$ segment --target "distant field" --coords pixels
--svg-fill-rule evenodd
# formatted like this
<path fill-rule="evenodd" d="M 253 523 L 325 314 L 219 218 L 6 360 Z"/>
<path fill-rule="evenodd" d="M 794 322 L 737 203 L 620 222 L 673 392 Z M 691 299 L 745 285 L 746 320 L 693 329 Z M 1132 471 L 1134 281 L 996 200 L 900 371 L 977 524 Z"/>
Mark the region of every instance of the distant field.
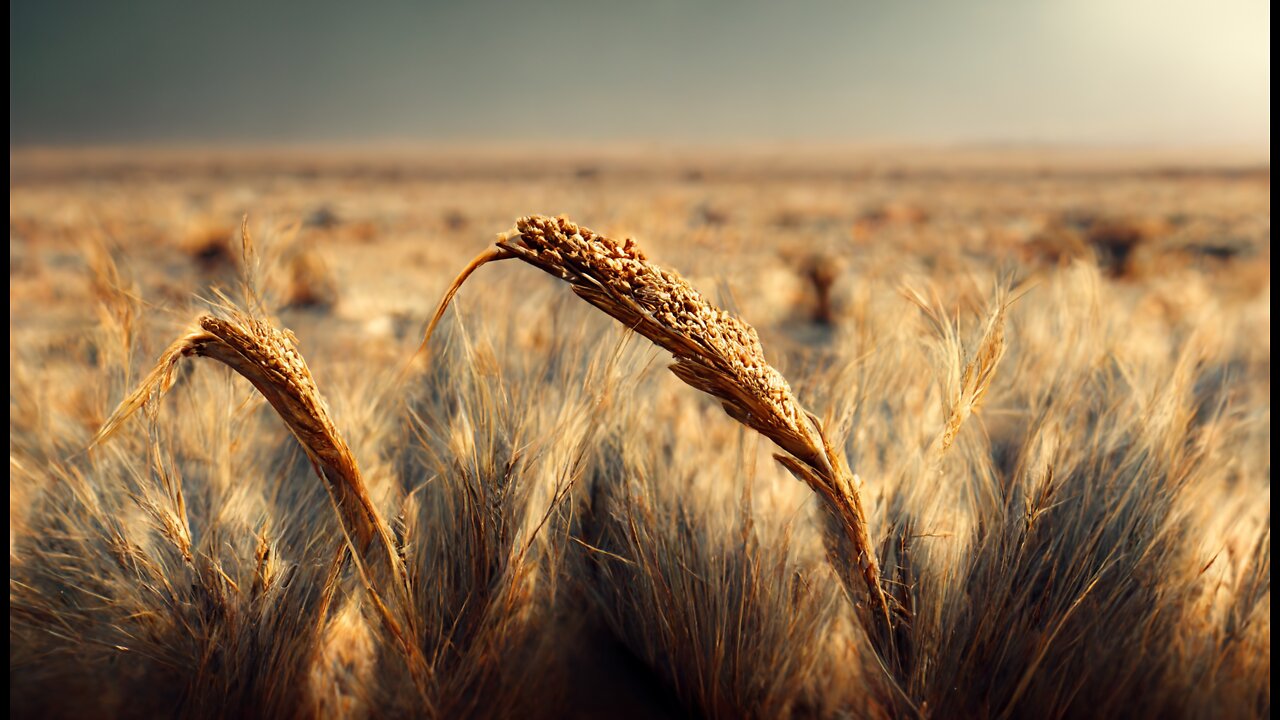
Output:
<path fill-rule="evenodd" d="M 1241 158 L 1028 150 L 749 149 L 740 153 L 570 147 L 451 152 L 10 150 L 11 711 L 26 715 L 279 714 L 597 717 L 1092 716 L 1257 717 L 1269 715 L 1270 167 Z M 648 256 L 757 329 L 763 351 L 859 478 L 871 540 L 896 614 L 884 636 L 819 498 L 769 456 L 779 450 L 663 369 L 672 358 L 575 297 L 564 284 L 514 260 L 480 268 L 464 286 L 423 354 L 410 361 L 449 281 L 519 217 L 562 214 L 613 239 L 634 238 Z M 336 430 L 346 439 L 408 579 L 390 612 L 408 639 L 398 637 L 374 603 L 344 545 L 351 528 L 290 432 L 253 387 L 208 359 L 183 359 L 171 390 L 90 453 L 85 449 L 117 406 L 203 311 L 228 315 L 227 302 L 293 335 Z M 240 225 L 246 216 L 256 260 L 246 265 Z"/>

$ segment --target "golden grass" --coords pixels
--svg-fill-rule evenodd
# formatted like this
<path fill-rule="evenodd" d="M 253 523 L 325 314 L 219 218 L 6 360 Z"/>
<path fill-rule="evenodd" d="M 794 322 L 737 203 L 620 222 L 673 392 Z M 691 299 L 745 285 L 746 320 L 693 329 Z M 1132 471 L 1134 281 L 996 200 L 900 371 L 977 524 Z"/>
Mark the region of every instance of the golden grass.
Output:
<path fill-rule="evenodd" d="M 1092 259 L 1037 266 L 1017 244 L 1056 224 L 1053 202 L 1118 205 L 1134 187 L 1147 192 L 1143 213 L 1181 212 L 1178 177 L 988 180 L 972 195 L 960 180 L 864 180 L 861 206 L 837 180 L 788 179 L 787 192 L 761 199 L 749 184 L 710 173 L 679 185 L 619 179 L 605 165 L 598 179 L 539 183 L 482 181 L 463 226 L 440 220 L 461 200 L 423 179 L 372 184 L 332 227 L 284 226 L 284 243 L 243 244 L 245 291 L 234 305 L 210 287 L 226 280 L 181 249 L 189 184 L 110 180 L 146 206 L 96 202 L 89 186 L 17 184 L 11 192 L 11 710 L 38 715 L 195 716 L 675 717 L 1076 717 L 1080 716 L 1257 717 L 1269 715 L 1269 276 L 1267 251 L 1197 261 L 1184 250 L 1225 232 L 1256 239 L 1268 196 L 1247 179 L 1200 179 L 1189 220 L 1168 220 L 1131 255 L 1120 278 Z M 555 218 L 525 218 L 481 259 L 514 256 L 553 275 L 553 282 L 501 262 L 432 320 L 426 312 L 470 253 L 467 227 L 500 227 L 518 209 L 553 202 L 636 232 L 691 280 L 652 264 L 637 250 Z M 341 305 L 290 308 L 290 249 L 321 241 L 343 292 Z M 806 322 L 808 266 L 780 267 L 774 239 L 845 257 L 828 296 L 830 322 Z M 318 185 L 300 184 L 257 197 L 286 220 L 317 204 Z M 398 383 L 413 326 L 428 321 L 437 332 Z M 199 219 L 239 216 L 215 181 Z M 920 212 L 862 219 L 895 197 Z M 563 301 L 561 281 L 610 317 Z M 649 368 L 669 351 L 680 383 Z M 215 298 L 194 313 L 191 290 Z M 870 584 L 859 559 L 879 565 Z M 893 614 L 876 612 L 874 587 Z M 422 242 L 421 227 L 449 241 Z"/>

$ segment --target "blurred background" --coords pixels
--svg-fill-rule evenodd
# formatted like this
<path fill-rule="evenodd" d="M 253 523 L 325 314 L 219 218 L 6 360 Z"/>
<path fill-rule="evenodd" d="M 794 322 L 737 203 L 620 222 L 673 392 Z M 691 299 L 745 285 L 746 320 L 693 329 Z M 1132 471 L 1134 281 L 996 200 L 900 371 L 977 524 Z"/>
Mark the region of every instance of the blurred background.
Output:
<path fill-rule="evenodd" d="M 666 263 L 745 295 L 739 308 L 761 325 L 836 327 L 851 277 L 991 271 L 1010 264 L 1029 274 L 1088 258 L 1113 279 L 1157 277 L 1173 282 L 1187 269 L 1260 293 L 1269 281 L 1269 4 L 1255 0 L 1034 3 L 709 2 L 381 3 L 108 3 L 55 1 L 11 3 L 11 302 L 11 333 L 62 334 L 80 317 L 74 301 L 65 304 L 67 328 L 52 320 L 64 304 L 40 301 L 56 286 L 68 301 L 90 292 L 85 244 L 106 247 L 160 307 L 183 309 L 196 293 L 234 278 L 242 217 L 277 244 L 298 305 L 323 307 L 338 321 L 404 343 L 449 278 L 483 243 L 522 215 L 566 213 L 599 231 L 639 237 Z"/>
<path fill-rule="evenodd" d="M 1083 1 L 1066 3 L 832 2 L 552 2 L 382 3 L 372 6 L 327 0 L 307 3 L 29 2 L 11 2 L 11 146 L 74 144 L 358 144 L 538 142 L 803 143 L 1002 146 L 1027 144 L 1207 148 L 1269 159 L 1269 4 L 1258 0 Z"/>

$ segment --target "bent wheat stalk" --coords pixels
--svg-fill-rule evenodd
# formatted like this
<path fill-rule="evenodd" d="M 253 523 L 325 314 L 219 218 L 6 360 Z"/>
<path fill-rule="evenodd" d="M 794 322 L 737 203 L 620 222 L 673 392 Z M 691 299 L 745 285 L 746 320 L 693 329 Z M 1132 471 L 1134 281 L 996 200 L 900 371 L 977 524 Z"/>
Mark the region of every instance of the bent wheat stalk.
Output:
<path fill-rule="evenodd" d="M 94 446 L 113 435 L 127 418 L 165 393 L 174 383 L 178 363 L 185 357 L 209 357 L 227 366 L 250 381 L 275 410 L 304 449 L 317 474 L 324 481 L 351 546 L 361 574 L 386 630 L 396 640 L 416 675 L 428 672 L 410 628 L 403 628 L 378 588 L 392 587 L 401 608 L 408 608 L 408 579 L 389 528 L 374 507 L 353 455 L 334 425 L 292 334 L 232 309 L 226 318 L 204 315 L 196 322 L 199 326 L 170 345 L 138 388 L 122 401 L 94 438 Z"/>
<path fill-rule="evenodd" d="M 448 289 L 425 335 L 423 347 L 461 283 L 483 263 L 515 257 L 569 283 L 575 294 L 674 355 L 673 373 L 690 386 L 717 398 L 731 417 L 775 442 L 786 454 L 775 454 L 776 459 L 822 498 L 824 505 L 851 546 L 875 613 L 889 625 L 889 605 L 881 584 L 880 569 L 870 538 L 859 488 L 844 459 L 825 436 L 821 423 L 798 402 L 784 377 L 767 362 L 756 331 L 750 325 L 711 304 L 678 274 L 650 263 L 631 239 L 618 243 L 562 218 L 532 216 L 519 219 L 514 230 L 500 235 L 495 246 L 473 260 Z"/>

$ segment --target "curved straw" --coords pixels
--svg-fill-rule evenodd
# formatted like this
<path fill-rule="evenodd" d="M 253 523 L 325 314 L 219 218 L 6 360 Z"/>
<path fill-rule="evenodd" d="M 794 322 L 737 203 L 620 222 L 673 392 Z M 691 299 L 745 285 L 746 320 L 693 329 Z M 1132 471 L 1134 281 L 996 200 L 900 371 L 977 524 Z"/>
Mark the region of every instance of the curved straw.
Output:
<path fill-rule="evenodd" d="M 495 247 L 486 250 L 470 261 L 452 282 L 439 304 L 435 313 L 430 321 L 419 346 L 398 376 L 397 385 L 403 383 L 411 374 L 420 357 L 424 357 L 429 341 L 448 306 L 465 281 L 480 267 L 490 262 L 505 259 L 513 256 L 503 248 Z"/>

